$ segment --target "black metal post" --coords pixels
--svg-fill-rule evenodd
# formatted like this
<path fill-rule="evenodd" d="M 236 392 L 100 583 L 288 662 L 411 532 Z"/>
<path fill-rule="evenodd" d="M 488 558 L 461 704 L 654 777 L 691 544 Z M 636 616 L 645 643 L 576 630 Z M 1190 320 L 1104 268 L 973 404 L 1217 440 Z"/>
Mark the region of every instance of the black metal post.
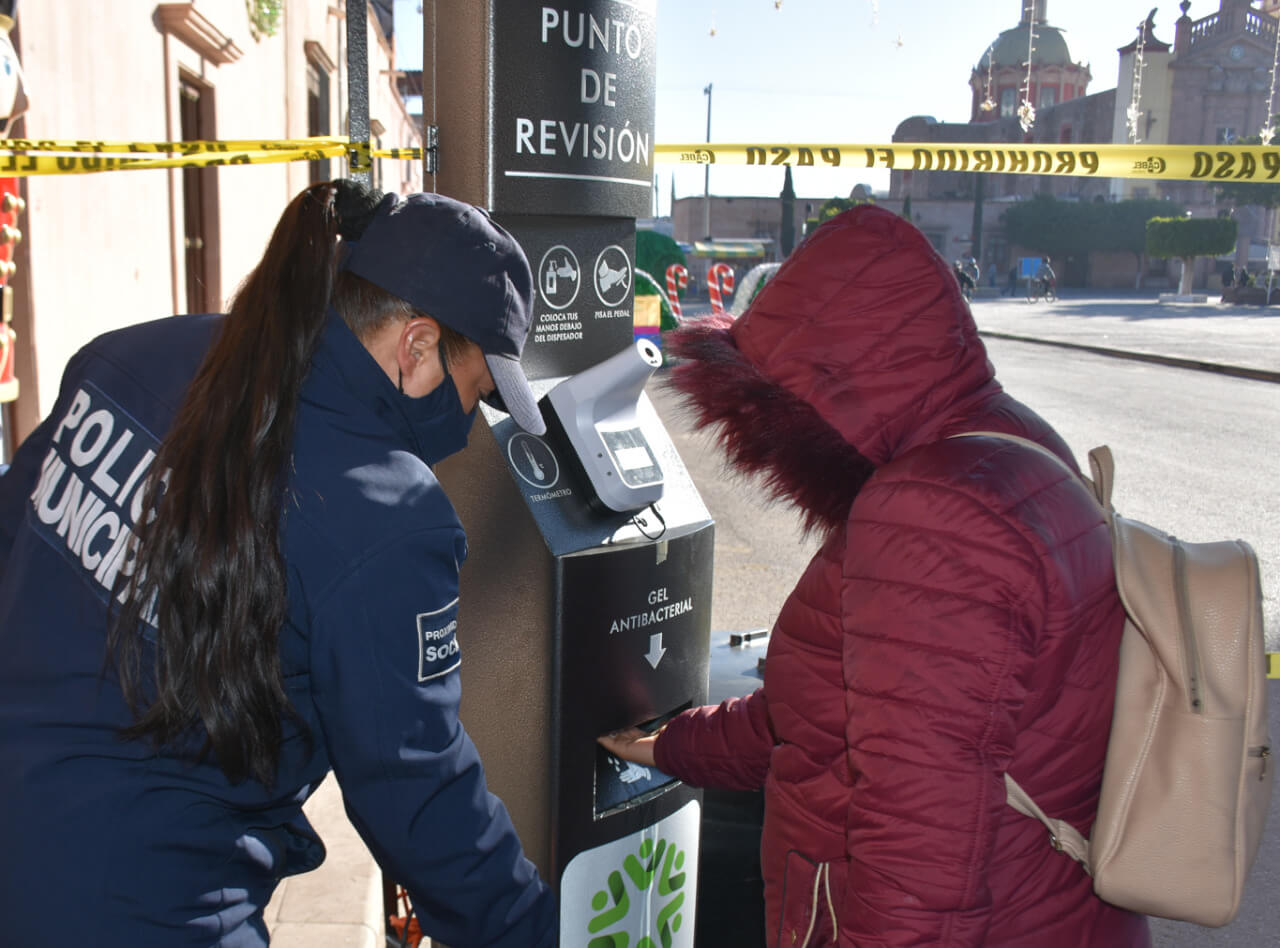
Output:
<path fill-rule="evenodd" d="M 348 177 L 365 184 L 370 182 L 368 153 L 358 146 L 367 146 L 370 136 L 369 101 L 369 78 L 367 0 L 348 0 L 346 7 L 347 68 L 348 82 L 348 137 L 352 147 L 348 154 L 349 158 Z"/>

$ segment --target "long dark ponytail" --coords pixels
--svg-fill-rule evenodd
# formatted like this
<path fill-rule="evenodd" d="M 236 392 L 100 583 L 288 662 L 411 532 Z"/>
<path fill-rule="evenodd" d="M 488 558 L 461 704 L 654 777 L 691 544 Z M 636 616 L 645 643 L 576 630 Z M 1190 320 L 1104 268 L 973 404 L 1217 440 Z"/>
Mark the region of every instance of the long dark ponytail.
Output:
<path fill-rule="evenodd" d="M 257 267 L 240 287 L 217 338 L 199 368 L 160 447 L 145 509 L 156 513 L 135 526 L 139 546 L 125 597 L 108 635 L 108 648 L 136 721 L 121 736 L 161 745 L 180 744 L 204 731 L 203 755 L 210 752 L 233 783 L 251 776 L 271 786 L 278 763 L 284 716 L 294 714 L 283 687 L 278 639 L 287 611 L 287 584 L 278 534 L 299 394 L 324 327 L 332 290 L 339 233 L 354 237 L 372 214 L 378 195 L 345 181 L 310 186 L 287 206 Z M 144 670 L 145 628 L 154 624 L 154 667 Z"/>

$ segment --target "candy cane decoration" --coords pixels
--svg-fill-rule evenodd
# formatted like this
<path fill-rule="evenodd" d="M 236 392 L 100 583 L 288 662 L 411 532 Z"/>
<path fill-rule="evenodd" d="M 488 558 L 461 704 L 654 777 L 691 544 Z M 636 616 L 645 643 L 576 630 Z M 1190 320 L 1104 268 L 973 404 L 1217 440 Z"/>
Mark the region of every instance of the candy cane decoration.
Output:
<path fill-rule="evenodd" d="M 721 293 L 727 294 L 732 293 L 734 286 L 734 271 L 727 263 L 716 263 L 708 270 L 708 290 L 714 314 L 721 314 L 725 312 Z"/>
<path fill-rule="evenodd" d="M 669 266 L 666 270 L 666 288 L 673 315 L 678 320 L 682 318 L 682 312 L 679 299 L 678 290 L 687 288 L 689 275 L 688 270 L 682 264 L 676 263 Z"/>
<path fill-rule="evenodd" d="M 5 322 L 0 322 L 0 402 L 15 400 L 17 396 L 17 382 L 14 376 L 14 333 Z"/>

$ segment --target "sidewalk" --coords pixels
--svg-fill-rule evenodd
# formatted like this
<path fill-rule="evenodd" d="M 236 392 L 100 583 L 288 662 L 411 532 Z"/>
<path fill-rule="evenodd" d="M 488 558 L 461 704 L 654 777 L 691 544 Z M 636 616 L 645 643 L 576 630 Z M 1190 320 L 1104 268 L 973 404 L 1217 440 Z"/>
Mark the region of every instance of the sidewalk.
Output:
<path fill-rule="evenodd" d="M 1111 355 L 1271 381 L 1280 381 L 1280 307 L 1245 306 L 1219 303 L 1219 295 L 1209 295 L 1206 303 L 1159 303 L 1159 291 L 1089 291 L 1067 287 L 1058 301 L 1029 303 L 1023 294 L 1007 297 L 982 295 L 973 300 L 970 307 L 981 332 L 990 336 L 1086 350 Z M 696 318 L 711 314 L 711 305 L 703 300 L 684 303 L 684 318 Z"/>
<path fill-rule="evenodd" d="M 1269 381 L 1280 382 L 1280 309 L 1219 304 L 1215 295 L 1202 304 L 1159 304 L 1155 294 L 1119 296 L 1087 295 L 1066 288 L 1064 297 L 1053 303 L 1029 303 L 1021 297 L 977 299 L 970 306 L 982 334 L 1048 344 Z"/>
<path fill-rule="evenodd" d="M 265 912 L 272 948 L 385 948 L 381 873 L 346 816 L 336 781 L 330 774 L 303 808 L 327 848 L 327 856 L 323 864 L 312 872 L 287 878 L 280 884 Z"/>

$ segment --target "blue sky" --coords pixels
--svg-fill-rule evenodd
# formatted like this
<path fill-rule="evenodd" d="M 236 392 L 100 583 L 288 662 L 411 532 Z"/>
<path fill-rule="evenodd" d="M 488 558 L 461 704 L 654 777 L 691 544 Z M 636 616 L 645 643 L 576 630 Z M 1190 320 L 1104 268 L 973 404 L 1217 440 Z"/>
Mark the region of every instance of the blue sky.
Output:
<path fill-rule="evenodd" d="M 941 121 L 967 121 L 970 107 L 969 74 L 992 40 L 1018 23 L 1025 0 L 780 0 L 658 0 L 656 143 L 699 142 L 706 139 L 707 97 L 702 90 L 711 83 L 711 136 L 713 141 L 876 143 L 889 141 L 899 121 L 916 114 L 932 115 Z M 1171 44 L 1180 8 L 1172 0 L 1047 0 L 1047 23 L 1062 30 L 1073 59 L 1091 65 L 1091 94 L 1117 86 L 1118 49 L 1135 39 L 1137 26 L 1156 5 L 1155 38 Z M 801 197 L 845 196 L 858 182 L 887 189 L 887 173 L 853 169 L 795 169 L 795 187 Z M 781 168 L 712 168 L 710 186 L 714 194 L 777 194 L 783 185 Z M 677 197 L 703 193 L 703 169 L 656 165 L 660 213 L 667 213 L 673 175 Z M 396 36 L 398 55 L 421 57 L 421 29 Z M 1194 0 L 1188 14 L 1196 20 L 1217 11 L 1217 0 Z M 418 0 L 396 0 L 397 10 L 416 11 Z"/>

